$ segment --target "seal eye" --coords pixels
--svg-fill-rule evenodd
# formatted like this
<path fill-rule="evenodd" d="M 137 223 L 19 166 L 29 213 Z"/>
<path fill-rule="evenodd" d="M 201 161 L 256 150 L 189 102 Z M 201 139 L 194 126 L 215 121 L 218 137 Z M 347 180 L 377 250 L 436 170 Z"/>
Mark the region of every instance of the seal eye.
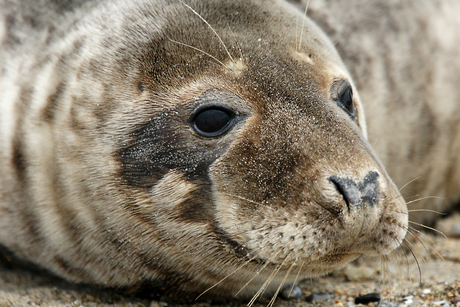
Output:
<path fill-rule="evenodd" d="M 353 99 L 353 92 L 352 87 L 350 83 L 343 79 L 338 79 L 333 82 L 330 90 L 330 94 L 333 101 L 334 100 L 338 106 L 348 113 L 349 116 L 355 121 L 356 111 Z"/>
<path fill-rule="evenodd" d="M 198 111 L 193 120 L 192 121 L 192 125 L 195 131 L 202 136 L 207 137 L 212 137 L 219 136 L 223 134 L 228 131 L 231 126 L 233 115 L 230 111 L 215 107 Z"/>
<path fill-rule="evenodd" d="M 356 112 L 355 109 L 353 99 L 353 94 L 351 85 L 347 82 L 342 88 L 342 89 L 338 96 L 341 107 L 348 112 L 350 116 L 354 117 Z"/>

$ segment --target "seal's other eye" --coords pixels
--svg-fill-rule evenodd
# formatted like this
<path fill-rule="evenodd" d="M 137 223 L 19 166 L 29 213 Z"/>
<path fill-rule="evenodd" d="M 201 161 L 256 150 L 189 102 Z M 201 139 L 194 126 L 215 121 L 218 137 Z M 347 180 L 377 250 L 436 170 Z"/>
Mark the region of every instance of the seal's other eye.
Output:
<path fill-rule="evenodd" d="M 222 135 L 230 129 L 232 125 L 232 121 L 234 114 L 229 110 L 224 109 L 219 107 L 209 107 L 198 111 L 193 117 L 192 126 L 197 133 L 202 136 L 207 137 L 214 137 Z"/>
<path fill-rule="evenodd" d="M 346 84 L 349 85 L 345 88 L 343 90 L 339 97 L 339 101 L 344 109 L 352 116 L 354 117 L 355 113 L 355 111 L 353 99 L 353 95 L 352 88 L 350 84 Z"/>
<path fill-rule="evenodd" d="M 344 110 L 353 118 L 354 118 L 356 114 L 356 110 L 354 105 L 353 96 L 353 91 L 350 83 L 344 80 L 338 80 L 334 82 L 334 83 L 331 89 L 331 95 L 333 100 L 336 101 L 337 105 Z"/>

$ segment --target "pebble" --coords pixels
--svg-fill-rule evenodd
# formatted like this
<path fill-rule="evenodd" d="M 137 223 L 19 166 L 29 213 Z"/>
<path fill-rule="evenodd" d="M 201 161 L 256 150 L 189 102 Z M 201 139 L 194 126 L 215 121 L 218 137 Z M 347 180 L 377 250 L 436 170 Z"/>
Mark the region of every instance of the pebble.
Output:
<path fill-rule="evenodd" d="M 165 302 L 159 301 L 151 301 L 150 305 L 148 306 L 151 307 L 165 307 L 169 305 Z"/>
<path fill-rule="evenodd" d="M 398 305 L 392 302 L 386 301 L 387 300 L 382 300 L 378 306 L 381 307 L 398 307 Z"/>
<path fill-rule="evenodd" d="M 330 300 L 333 298 L 331 294 L 327 293 L 314 293 L 310 295 L 306 298 L 306 301 L 310 303 L 320 301 Z"/>
<path fill-rule="evenodd" d="M 460 238 L 460 224 L 456 224 L 452 229 L 450 233 L 449 232 L 450 237 L 456 238 Z"/>
<path fill-rule="evenodd" d="M 355 304 L 364 304 L 366 305 L 372 302 L 379 302 L 381 299 L 380 294 L 376 293 L 371 293 L 363 295 L 355 298 Z"/>
<path fill-rule="evenodd" d="M 289 286 L 284 287 L 281 291 L 280 294 L 283 299 L 291 299 L 300 298 L 302 294 L 302 291 L 300 287 L 296 285 L 293 288 L 291 284 L 290 286 Z"/>
<path fill-rule="evenodd" d="M 413 296 L 407 296 L 402 299 L 402 303 L 406 305 L 410 305 L 410 304 L 414 303 Z"/>

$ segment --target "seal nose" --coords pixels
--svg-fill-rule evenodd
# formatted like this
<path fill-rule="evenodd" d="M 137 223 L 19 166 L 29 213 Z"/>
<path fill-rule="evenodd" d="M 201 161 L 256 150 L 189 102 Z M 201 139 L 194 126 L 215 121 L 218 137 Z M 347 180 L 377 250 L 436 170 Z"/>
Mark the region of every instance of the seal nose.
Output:
<path fill-rule="evenodd" d="M 378 201 L 381 193 L 378 180 L 379 174 L 374 171 L 370 171 L 364 178 L 362 181 L 356 182 L 354 180 L 347 178 L 340 178 L 334 175 L 328 178 L 335 186 L 337 190 L 343 197 L 349 209 L 360 206 L 364 203 L 366 203 L 372 207 L 374 207 Z"/>

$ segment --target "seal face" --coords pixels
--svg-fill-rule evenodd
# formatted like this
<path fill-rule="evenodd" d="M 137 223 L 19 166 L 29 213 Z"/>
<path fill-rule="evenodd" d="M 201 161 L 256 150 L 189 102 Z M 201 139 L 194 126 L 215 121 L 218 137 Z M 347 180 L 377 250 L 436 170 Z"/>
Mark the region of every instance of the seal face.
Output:
<path fill-rule="evenodd" d="M 402 192 L 410 207 L 410 219 L 414 228 L 418 224 L 431 224 L 440 216 L 432 211 L 447 213 L 458 208 L 460 197 L 460 128 L 460 87 L 460 50 L 458 46 L 460 42 L 460 21 L 457 17 L 460 13 L 460 1 L 446 1 L 434 2 L 426 0 L 423 4 L 419 1 L 405 1 L 403 7 L 387 1 L 376 0 L 334 1 L 315 0 L 309 2 L 308 15 L 326 32 L 341 56 L 352 77 L 364 104 L 369 139 L 391 178 L 399 188 L 405 186 Z M 302 0 L 304 6 L 308 1 Z"/>
<path fill-rule="evenodd" d="M 68 279 L 112 287 L 135 287 L 146 284 L 165 288 L 165 296 L 180 293 L 187 300 L 204 293 L 204 297 L 258 296 L 262 291 L 275 292 L 283 283 L 294 282 L 299 274 L 301 278 L 324 274 L 363 254 L 384 256 L 400 245 L 407 231 L 407 212 L 404 201 L 366 139 L 366 128 L 360 99 L 347 72 L 332 45 L 318 28 L 301 14 L 282 1 L 192 1 L 187 4 L 175 1 L 138 1 L 129 3 L 102 1 L 70 9 L 65 16 L 56 15 L 61 30 L 53 33 L 53 21 L 37 18 L 30 41 L 16 41 L 13 37 L 27 29 L 27 23 L 10 26 L 2 40 L 7 60 L 3 61 L 2 88 L 17 88 L 1 93 L 2 109 L 12 113 L 2 113 L 2 152 L 1 167 L 5 175 L 1 180 L 0 242 L 19 256 L 32 261 Z M 296 26 L 304 32 L 300 39 L 295 33 Z M 21 118 L 12 122 L 9 117 Z"/>

